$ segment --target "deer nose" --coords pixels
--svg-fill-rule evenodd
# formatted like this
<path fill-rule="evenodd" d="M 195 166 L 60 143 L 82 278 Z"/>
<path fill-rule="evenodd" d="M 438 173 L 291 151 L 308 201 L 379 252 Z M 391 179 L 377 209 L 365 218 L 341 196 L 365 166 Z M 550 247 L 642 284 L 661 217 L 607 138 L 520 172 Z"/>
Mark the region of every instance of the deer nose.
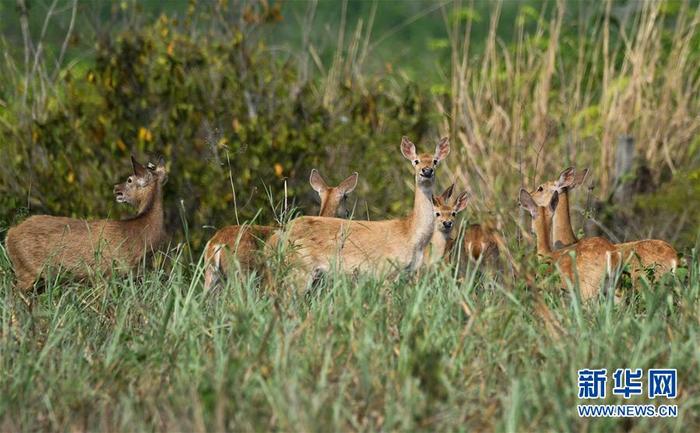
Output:
<path fill-rule="evenodd" d="M 425 167 L 421 169 L 421 174 L 425 177 L 432 177 L 434 171 L 433 168 L 429 167 Z"/>
<path fill-rule="evenodd" d="M 451 229 L 453 225 L 453 222 L 451 221 L 444 221 L 443 224 L 444 228 L 449 229 Z"/>

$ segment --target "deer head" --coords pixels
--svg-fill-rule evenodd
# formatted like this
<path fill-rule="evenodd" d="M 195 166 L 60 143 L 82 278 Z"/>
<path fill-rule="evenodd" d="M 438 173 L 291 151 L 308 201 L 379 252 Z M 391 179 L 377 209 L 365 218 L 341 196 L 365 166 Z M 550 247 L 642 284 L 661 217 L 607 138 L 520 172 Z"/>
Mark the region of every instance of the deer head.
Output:
<path fill-rule="evenodd" d="M 117 203 L 126 203 L 139 209 L 143 207 L 145 203 L 152 198 L 152 194 L 156 186 L 161 187 L 167 180 L 167 173 L 164 160 L 161 156 L 157 164 L 149 163 L 145 167 L 141 164 L 131 155 L 133 174 L 128 177 L 125 182 L 115 185 L 113 190 Z"/>
<path fill-rule="evenodd" d="M 321 200 L 320 216 L 326 216 L 331 217 L 336 216 L 346 218 L 350 216 L 350 211 L 347 206 L 347 200 L 348 196 L 356 187 L 359 175 L 355 172 L 344 180 L 336 187 L 332 187 L 328 185 L 316 169 L 312 169 L 310 176 L 309 181 L 313 189 L 318 193 Z"/>
<path fill-rule="evenodd" d="M 450 198 L 454 189 L 454 183 L 441 194 L 441 195 L 433 197 L 433 204 L 435 213 L 436 229 L 440 232 L 449 235 L 454 225 L 455 219 L 458 213 L 462 211 L 466 207 L 468 199 L 468 193 L 466 192 L 461 193 L 453 204 L 450 203 Z"/>
<path fill-rule="evenodd" d="M 403 137 L 401 144 L 401 152 L 405 158 L 412 162 L 414 169 L 417 185 L 422 189 L 427 189 L 432 190 L 435 178 L 435 170 L 441 161 L 448 155 L 450 150 L 448 137 L 443 137 L 437 145 L 433 154 L 424 153 L 417 155 L 415 146 L 407 137 Z"/>

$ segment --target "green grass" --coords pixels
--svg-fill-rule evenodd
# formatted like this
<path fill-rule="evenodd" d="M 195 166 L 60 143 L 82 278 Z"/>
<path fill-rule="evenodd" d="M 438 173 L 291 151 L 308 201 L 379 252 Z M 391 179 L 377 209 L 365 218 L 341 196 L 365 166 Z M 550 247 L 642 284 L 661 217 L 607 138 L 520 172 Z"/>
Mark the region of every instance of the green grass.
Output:
<path fill-rule="evenodd" d="M 0 250 L 0 431 L 8 431 L 380 431 L 672 431 L 697 431 L 700 426 L 700 376 L 697 371 L 700 360 L 700 260 L 693 256 L 683 278 L 640 293 L 619 306 L 604 298 L 582 306 L 567 294 L 546 293 L 545 300 L 562 333 L 551 333 L 536 311 L 534 297 L 524 284 L 498 283 L 483 275 L 457 282 L 446 269 L 423 273 L 418 280 L 388 283 L 362 277 L 358 281 L 337 277 L 311 296 L 264 294 L 253 281 L 235 282 L 215 293 L 203 294 L 200 268 L 189 261 L 189 255 L 175 249 L 160 265 L 140 276 L 97 278 L 89 282 L 49 282 L 31 310 L 12 293 L 12 275 L 4 250 Z M 576 416 L 577 368 L 678 368 L 678 419 L 580 419 Z M 610 396 L 605 403 L 627 403 Z"/>

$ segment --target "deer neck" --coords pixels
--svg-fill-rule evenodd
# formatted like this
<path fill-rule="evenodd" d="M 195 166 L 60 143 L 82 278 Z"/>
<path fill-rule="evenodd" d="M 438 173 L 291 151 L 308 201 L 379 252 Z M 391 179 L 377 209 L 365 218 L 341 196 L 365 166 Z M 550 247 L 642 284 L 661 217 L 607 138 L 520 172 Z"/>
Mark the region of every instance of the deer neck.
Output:
<path fill-rule="evenodd" d="M 443 259 L 445 255 L 449 250 L 451 246 L 452 240 L 449 233 L 445 233 L 438 230 L 434 230 L 430 243 L 431 247 L 430 251 L 430 263 L 433 264 L 438 262 Z"/>
<path fill-rule="evenodd" d="M 543 256 L 551 256 L 552 252 L 550 244 L 550 238 L 549 231 L 550 229 L 546 212 L 546 208 L 540 208 L 537 216 L 534 222 L 537 241 L 537 254 Z"/>
<path fill-rule="evenodd" d="M 335 217 L 337 212 L 338 204 L 334 202 L 331 198 L 326 197 L 325 199 L 322 199 L 320 208 L 319 212 L 319 216 L 326 217 Z"/>
<path fill-rule="evenodd" d="M 154 186 L 151 190 L 144 202 L 140 204 L 137 215 L 134 217 L 126 220 L 133 235 L 142 239 L 145 244 L 154 246 L 160 242 L 164 232 L 164 217 L 162 199 L 162 186 L 156 181 Z"/>
<path fill-rule="evenodd" d="M 553 236 L 552 240 L 554 249 L 558 249 L 576 243 L 577 239 L 573 232 L 570 217 L 570 211 L 568 197 L 568 187 L 559 194 L 559 203 L 554 213 L 553 220 Z"/>
<path fill-rule="evenodd" d="M 415 191 L 413 211 L 409 218 L 410 235 L 412 238 L 412 242 L 417 250 L 423 250 L 429 242 L 434 231 L 434 219 L 435 221 L 432 199 L 432 186 L 428 187 L 423 187 L 417 181 Z"/>

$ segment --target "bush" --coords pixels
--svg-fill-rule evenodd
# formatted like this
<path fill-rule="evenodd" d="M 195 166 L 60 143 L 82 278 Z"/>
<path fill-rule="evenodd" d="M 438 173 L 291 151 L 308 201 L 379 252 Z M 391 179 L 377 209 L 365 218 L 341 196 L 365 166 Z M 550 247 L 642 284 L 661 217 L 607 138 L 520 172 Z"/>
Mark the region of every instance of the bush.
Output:
<path fill-rule="evenodd" d="M 389 193 L 388 187 L 406 177 L 398 147 L 401 135 L 410 135 L 416 142 L 428 133 L 429 100 L 415 85 L 399 85 L 382 77 L 360 83 L 351 76 L 338 81 L 333 100 L 324 104 L 318 96 L 326 83 L 301 81 L 294 62 L 283 62 L 273 57 L 263 41 L 255 37 L 255 25 L 245 24 L 226 26 L 198 22 L 196 29 L 189 19 L 181 21 L 162 16 L 152 24 L 105 36 L 97 42 L 94 64 L 66 71 L 57 83 L 62 92 L 47 101 L 45 114 L 25 123 L 28 129 L 4 127 L 0 131 L 0 147 L 12 154 L 0 178 L 0 220 L 14 224 L 28 213 L 44 213 L 93 218 L 125 213 L 114 206 L 110 187 L 128 174 L 130 152 L 136 155 L 163 154 L 171 165 L 166 193 L 169 227 L 179 227 L 181 210 L 191 226 L 221 226 L 235 221 L 230 175 L 235 186 L 240 221 L 252 218 L 262 209 L 261 222 L 273 221 L 265 186 L 281 192 L 284 178 L 288 179 L 289 203 L 299 203 L 305 212 L 313 212 L 308 200 L 314 198 L 307 183 L 309 170 L 316 166 L 332 183 L 357 170 L 361 176 L 360 194 L 373 185 L 374 197 L 372 211 L 381 213 L 411 199 L 408 193 Z M 27 114 L 13 107 L 0 114 L 8 124 L 20 124 Z M 197 249 L 212 233 L 194 229 L 191 239 Z M 275 26 L 263 17 L 258 25 Z M 366 161 L 375 169 L 365 170 Z"/>

